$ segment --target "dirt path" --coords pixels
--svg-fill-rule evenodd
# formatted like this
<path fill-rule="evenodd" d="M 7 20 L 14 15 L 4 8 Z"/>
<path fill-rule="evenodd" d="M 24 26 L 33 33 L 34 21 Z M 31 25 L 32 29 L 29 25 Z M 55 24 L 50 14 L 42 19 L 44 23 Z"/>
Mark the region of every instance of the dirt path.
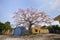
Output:
<path fill-rule="evenodd" d="M 6 35 L 0 35 L 0 40 L 60 40 L 60 34 L 38 34 L 40 35 L 36 35 L 24 36 L 17 36 L 17 37 Z"/>

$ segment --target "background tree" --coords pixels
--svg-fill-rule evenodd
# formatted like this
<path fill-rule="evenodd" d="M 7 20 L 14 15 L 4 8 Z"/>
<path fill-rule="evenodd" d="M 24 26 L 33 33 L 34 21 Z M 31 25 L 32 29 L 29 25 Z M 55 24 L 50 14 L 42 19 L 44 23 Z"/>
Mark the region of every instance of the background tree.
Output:
<path fill-rule="evenodd" d="M 60 29 L 59 25 L 54 25 L 46 27 L 48 28 L 50 33 L 60 33 Z"/>
<path fill-rule="evenodd" d="M 8 21 L 6 22 L 5 23 L 6 28 L 5 26 L 5 28 L 6 30 L 11 29 L 11 26 L 9 21 Z"/>
<path fill-rule="evenodd" d="M 5 30 L 5 26 L 4 23 L 0 22 L 0 34 L 2 34 L 2 31 Z"/>
<path fill-rule="evenodd" d="M 45 25 L 43 26 L 41 27 L 43 28 L 47 28 L 47 26 Z"/>
<path fill-rule="evenodd" d="M 20 9 L 16 12 L 15 13 L 14 17 L 13 17 L 15 20 L 17 26 L 23 24 L 23 26 L 30 28 L 29 29 L 29 33 L 31 29 L 32 24 L 33 25 L 41 25 L 42 22 L 43 24 L 43 22 L 49 25 L 51 25 L 52 20 L 48 15 L 47 16 L 45 12 L 41 12 L 33 9 L 34 8 L 27 8 L 26 10 Z"/>
<path fill-rule="evenodd" d="M 59 25 L 54 25 L 52 26 L 53 30 L 53 33 L 60 33 L 60 29 Z"/>
<path fill-rule="evenodd" d="M 53 29 L 52 26 L 48 26 L 47 28 L 49 29 L 49 33 L 53 33 Z"/>
<path fill-rule="evenodd" d="M 8 29 L 11 30 L 12 30 L 11 26 L 10 25 L 10 21 L 9 23 L 8 21 L 4 23 L 0 22 L 0 34 L 2 34 L 8 30 Z"/>

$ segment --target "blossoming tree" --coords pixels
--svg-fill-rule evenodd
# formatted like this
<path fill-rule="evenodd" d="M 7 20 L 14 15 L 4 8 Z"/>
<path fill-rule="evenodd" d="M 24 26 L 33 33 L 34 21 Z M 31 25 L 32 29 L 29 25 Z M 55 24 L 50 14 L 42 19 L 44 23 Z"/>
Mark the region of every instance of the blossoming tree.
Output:
<path fill-rule="evenodd" d="M 43 24 L 43 22 L 47 24 L 47 25 L 51 25 L 51 24 L 53 20 L 54 19 L 51 19 L 48 15 L 47 16 L 45 12 L 41 12 L 36 10 L 32 8 L 27 8 L 26 10 L 22 9 L 19 9 L 16 13 L 15 11 L 15 15 L 12 17 L 15 19 L 16 23 L 16 25 L 21 25 L 21 23 L 24 27 L 28 27 L 28 29 L 31 30 L 31 26 L 34 25 L 41 25 L 42 22 Z M 29 32 L 30 32 L 31 31 L 29 31 Z"/>

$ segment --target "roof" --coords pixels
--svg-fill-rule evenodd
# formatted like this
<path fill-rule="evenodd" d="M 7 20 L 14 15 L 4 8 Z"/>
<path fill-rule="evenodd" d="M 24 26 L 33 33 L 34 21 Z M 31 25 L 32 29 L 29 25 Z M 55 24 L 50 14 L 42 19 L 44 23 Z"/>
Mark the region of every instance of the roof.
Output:
<path fill-rule="evenodd" d="M 60 15 L 58 15 L 58 16 L 53 19 L 59 21 L 60 21 Z"/>

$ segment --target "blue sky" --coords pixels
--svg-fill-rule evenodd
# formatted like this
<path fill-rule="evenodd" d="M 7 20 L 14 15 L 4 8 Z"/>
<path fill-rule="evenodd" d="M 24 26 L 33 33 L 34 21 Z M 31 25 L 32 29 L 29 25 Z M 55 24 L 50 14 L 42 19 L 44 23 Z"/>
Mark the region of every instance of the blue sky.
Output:
<path fill-rule="evenodd" d="M 10 21 L 12 24 L 13 22 L 13 18 L 12 18 L 14 14 L 13 13 L 19 9 L 21 8 L 24 9 L 32 7 L 33 8 L 40 10 L 40 11 L 44 11 L 45 12 L 53 18 L 60 14 L 60 0 L 0 0 L 0 20 L 1 22 Z"/>

